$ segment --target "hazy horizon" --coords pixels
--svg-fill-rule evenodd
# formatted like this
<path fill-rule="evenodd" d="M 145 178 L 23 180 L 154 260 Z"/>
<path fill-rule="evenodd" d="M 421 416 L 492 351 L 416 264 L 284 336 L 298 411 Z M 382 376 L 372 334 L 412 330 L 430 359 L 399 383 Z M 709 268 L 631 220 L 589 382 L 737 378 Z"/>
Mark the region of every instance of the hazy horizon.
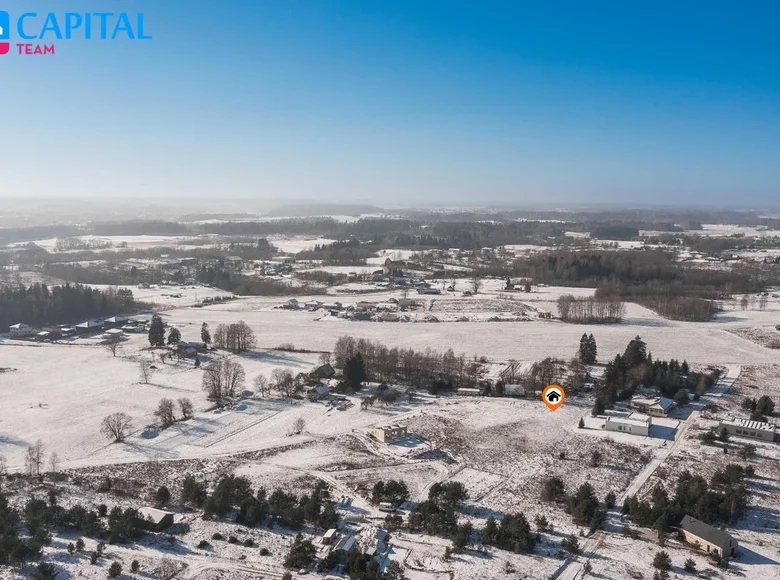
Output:
<path fill-rule="evenodd" d="M 101 200 L 198 204 L 202 201 L 367 204 L 383 207 L 504 207 L 558 206 L 773 208 L 780 199 L 780 79 L 775 73 L 780 41 L 772 28 L 780 9 L 769 2 L 746 6 L 725 2 L 657 3 L 642 8 L 614 2 L 535 4 L 401 1 L 390 4 L 225 1 L 216 10 L 210 2 L 123 1 L 121 11 L 143 11 L 148 41 L 53 41 L 58 53 L 44 56 L 4 55 L 0 69 L 8 88 L 0 97 L 5 116 L 0 147 L 1 201 Z M 14 19 L 22 12 L 121 10 L 111 1 L 27 2 L 11 0 L 2 6 Z"/>

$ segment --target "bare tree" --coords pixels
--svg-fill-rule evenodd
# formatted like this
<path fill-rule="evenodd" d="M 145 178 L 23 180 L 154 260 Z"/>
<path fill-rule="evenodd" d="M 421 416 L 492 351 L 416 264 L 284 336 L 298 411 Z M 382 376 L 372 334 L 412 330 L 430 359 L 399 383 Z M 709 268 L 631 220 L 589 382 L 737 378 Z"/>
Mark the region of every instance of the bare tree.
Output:
<path fill-rule="evenodd" d="M 749 301 L 747 296 L 743 295 L 740 301 L 740 305 L 742 310 L 746 310 L 748 307 Z"/>
<path fill-rule="evenodd" d="M 238 363 L 224 359 L 219 359 L 211 363 L 206 367 L 203 375 L 202 384 L 203 389 L 207 392 L 208 399 L 222 405 L 226 400 L 234 397 L 238 391 L 244 387 L 245 381 L 245 372 L 242 366 Z"/>
<path fill-rule="evenodd" d="M 115 337 L 105 340 L 102 344 L 106 350 L 110 352 L 115 358 L 117 350 L 121 342 L 122 341 L 118 338 Z"/>
<path fill-rule="evenodd" d="M 214 332 L 213 341 L 214 347 L 222 349 L 229 350 L 235 353 L 248 351 L 256 347 L 257 341 L 252 329 L 243 321 L 226 325 L 221 323 Z"/>
<path fill-rule="evenodd" d="M 275 389 L 284 397 L 290 399 L 295 394 L 296 390 L 295 380 L 289 371 L 282 369 L 274 369 L 272 373 L 272 381 Z"/>
<path fill-rule="evenodd" d="M 305 420 L 301 417 L 298 417 L 293 424 L 293 432 L 294 434 L 298 434 L 302 433 L 306 426 L 306 424 Z"/>
<path fill-rule="evenodd" d="M 113 442 L 123 442 L 131 430 L 132 420 L 129 415 L 120 412 L 109 415 L 104 418 L 101 424 L 101 432 L 107 437 L 113 439 Z"/>
<path fill-rule="evenodd" d="M 4 455 L 0 455 L 0 476 L 4 476 L 7 472 L 7 460 L 5 456 Z"/>
<path fill-rule="evenodd" d="M 49 472 L 53 474 L 57 473 L 59 469 L 59 457 L 56 451 L 50 454 L 49 465 Z"/>
<path fill-rule="evenodd" d="M 331 362 L 332 356 L 330 352 L 324 352 L 319 355 L 318 361 L 319 360 L 320 365 L 330 364 Z"/>
<path fill-rule="evenodd" d="M 174 409 L 174 402 L 170 399 L 164 398 L 159 401 L 157 410 L 153 413 L 158 418 L 160 425 L 163 429 L 167 428 L 174 424 L 176 421 Z"/>
<path fill-rule="evenodd" d="M 471 281 L 471 287 L 473 294 L 478 294 L 480 291 L 482 287 L 483 283 L 482 279 L 478 278 L 479 277 L 474 277 Z"/>
<path fill-rule="evenodd" d="M 44 461 L 44 447 L 41 440 L 37 440 L 35 444 L 28 447 L 25 459 L 27 475 L 32 476 L 39 476 L 41 473 L 41 468 Z"/>
<path fill-rule="evenodd" d="M 267 378 L 264 374 L 259 374 L 254 378 L 253 382 L 256 392 L 260 394 L 261 397 L 266 397 L 269 392 L 269 383 Z"/>
<path fill-rule="evenodd" d="M 151 366 L 149 362 L 145 361 L 140 361 L 140 381 L 145 384 L 148 384 L 151 374 Z"/>
<path fill-rule="evenodd" d="M 768 298 L 767 296 L 762 294 L 759 299 L 759 309 L 762 311 L 766 310 L 768 303 Z"/>
<path fill-rule="evenodd" d="M 183 420 L 187 420 L 193 417 L 194 413 L 194 406 L 192 402 L 189 398 L 179 398 L 178 401 L 180 410 L 182 414 Z"/>

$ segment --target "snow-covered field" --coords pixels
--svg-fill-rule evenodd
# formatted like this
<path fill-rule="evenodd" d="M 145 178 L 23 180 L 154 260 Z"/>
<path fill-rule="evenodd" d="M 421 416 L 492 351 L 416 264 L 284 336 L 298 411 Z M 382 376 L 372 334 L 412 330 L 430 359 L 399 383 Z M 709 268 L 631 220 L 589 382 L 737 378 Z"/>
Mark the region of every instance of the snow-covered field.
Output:
<path fill-rule="evenodd" d="M 248 477 L 255 485 L 305 492 L 317 478 L 328 483 L 335 494 L 355 501 L 342 509 L 371 518 L 384 516 L 366 501 L 377 479 L 404 479 L 414 500 L 424 500 L 434 482 L 461 481 L 470 493 L 461 517 L 481 527 L 488 516 L 520 511 L 530 519 L 543 514 L 554 525 L 534 555 L 470 551 L 446 561 L 441 557 L 449 540 L 401 532 L 393 540 L 412 580 L 509 577 L 507 569 L 529 578 L 547 578 L 563 567 L 559 542 L 565 534 L 581 532 L 562 508 L 540 502 L 541 480 L 553 474 L 563 479 L 569 492 L 588 480 L 599 498 L 632 489 L 643 494 L 684 468 L 708 473 L 737 456 L 713 447 L 702 447 L 696 435 L 724 413 L 738 413 L 741 396 L 769 394 L 780 402 L 778 351 L 765 347 L 757 335 L 772 332 L 780 316 L 780 301 L 772 297 L 764 310 L 740 308 L 731 302 L 713 323 L 688 323 L 667 320 L 642 307 L 629 304 L 625 322 L 612 325 L 573 325 L 531 317 L 526 321 L 492 323 L 482 317 L 515 311 L 554 313 L 560 295 L 591 296 L 594 290 L 538 286 L 530 293 L 503 291 L 503 280 L 487 280 L 477 296 L 463 296 L 469 281 L 457 280 L 456 292 L 433 296 L 408 294 L 425 305 L 420 314 L 466 317 L 467 321 L 410 324 L 345 320 L 320 312 L 280 310 L 286 297 L 241 298 L 203 307 L 193 306 L 204 298 L 226 294 L 203 286 L 133 289 L 135 297 L 163 307 L 164 322 L 180 329 L 184 340 L 199 340 L 201 326 L 244 321 L 255 331 L 260 348 L 240 356 L 213 352 L 203 356 L 203 363 L 222 355 L 243 364 L 249 389 L 258 373 L 269 377 L 275 368 L 307 373 L 318 365 L 319 351 L 331 351 L 338 336 L 349 335 L 404 348 L 448 350 L 489 358 L 491 373 L 508 360 L 520 360 L 524 367 L 551 355 L 569 360 L 576 353 L 582 333 L 594 334 L 602 363 L 614 358 L 634 336 L 641 335 L 655 358 L 687 359 L 689 363 L 745 368 L 736 393 L 717 399 L 718 412 L 655 422 L 661 429 L 648 438 L 603 433 L 599 419 L 590 418 L 591 396 L 572 397 L 553 414 L 537 400 L 418 396 L 416 400 L 361 410 L 360 401 L 367 394 L 350 395 L 345 410 L 322 403 L 262 398 L 251 392 L 230 408 L 213 410 L 201 387 L 202 372 L 190 360 L 156 363 L 148 384 L 140 379 L 140 361 L 151 361 L 146 335 L 132 335 L 114 356 L 95 339 L 78 339 L 57 344 L 39 344 L 0 338 L 0 394 L 4 406 L 0 421 L 0 451 L 12 471 L 23 471 L 26 448 L 38 440 L 59 458 L 60 468 L 77 469 L 82 476 L 129 472 L 153 464 L 172 487 L 188 469 L 212 480 L 225 471 Z M 187 578 L 278 577 L 282 558 L 292 539 L 288 530 L 240 529 L 232 523 L 207 521 L 192 513 L 178 516 L 189 528 L 173 555 L 188 565 Z M 733 533 L 745 548 L 745 556 L 732 567 L 747 578 L 780 579 L 777 509 L 778 447 L 761 444 L 755 465 L 761 484 L 745 519 Z M 619 533 L 621 523 L 613 513 L 607 530 L 591 540 L 598 556 L 590 558 L 595 572 L 605 578 L 650 577 L 657 544 L 647 537 L 634 540 Z M 159 431 L 155 426 L 154 409 L 161 398 L 189 398 L 195 403 L 195 417 Z M 162 537 L 152 536 L 136 547 L 110 546 L 109 553 L 126 567 L 137 557 L 147 571 L 165 550 Z M 45 551 L 74 577 L 103 578 L 107 570 L 62 552 L 69 538 L 58 538 Z M 124 444 L 112 444 L 99 432 L 103 416 L 122 411 L 133 417 L 133 433 Z M 370 427 L 402 422 L 416 438 L 397 445 L 382 445 L 365 435 Z M 197 542 L 217 532 L 250 537 L 273 553 L 262 557 L 257 549 L 213 542 L 210 550 L 198 550 Z M 370 293 L 341 292 L 338 299 L 347 305 L 362 300 L 377 302 L 404 296 L 401 288 Z M 670 539 L 665 549 L 672 555 L 675 574 L 692 551 Z M 711 578 L 724 577 L 697 554 L 692 556 Z M 281 352 L 274 348 L 286 342 L 308 352 Z M 297 298 L 333 302 L 334 294 Z M 297 418 L 306 422 L 301 434 L 291 434 Z M 588 466 L 595 450 L 602 454 L 598 466 Z M 559 578 L 574 578 L 571 565 Z M 155 480 L 148 480 L 146 492 L 153 492 Z M 576 429 L 582 416 L 586 429 Z"/>

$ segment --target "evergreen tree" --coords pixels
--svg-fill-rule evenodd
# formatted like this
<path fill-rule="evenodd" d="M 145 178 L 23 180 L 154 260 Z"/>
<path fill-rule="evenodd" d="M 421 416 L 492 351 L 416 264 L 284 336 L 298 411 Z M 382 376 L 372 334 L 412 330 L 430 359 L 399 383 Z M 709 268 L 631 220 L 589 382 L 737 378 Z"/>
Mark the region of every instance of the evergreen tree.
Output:
<path fill-rule="evenodd" d="M 645 342 L 637 335 L 628 345 L 623 356 L 625 366 L 627 369 L 631 369 L 647 361 L 647 347 Z"/>
<path fill-rule="evenodd" d="M 595 364 L 597 361 L 597 355 L 598 353 L 597 344 L 593 334 L 590 334 L 588 338 L 590 362 L 587 364 Z"/>
<path fill-rule="evenodd" d="M 181 334 L 178 328 L 173 327 L 170 330 L 168 335 L 167 342 L 170 345 L 174 345 L 181 341 Z"/>
<path fill-rule="evenodd" d="M 165 340 L 165 331 L 162 319 L 159 315 L 154 315 L 151 322 L 149 333 L 149 342 L 152 347 L 160 347 L 164 346 Z"/>
<path fill-rule="evenodd" d="M 205 322 L 203 322 L 201 328 L 201 341 L 207 345 L 211 344 L 211 336 L 208 324 Z"/>
<path fill-rule="evenodd" d="M 347 360 L 344 370 L 344 378 L 348 385 L 354 390 L 358 390 L 362 387 L 362 383 L 367 379 L 367 375 L 364 361 L 360 351 L 356 355 Z"/>

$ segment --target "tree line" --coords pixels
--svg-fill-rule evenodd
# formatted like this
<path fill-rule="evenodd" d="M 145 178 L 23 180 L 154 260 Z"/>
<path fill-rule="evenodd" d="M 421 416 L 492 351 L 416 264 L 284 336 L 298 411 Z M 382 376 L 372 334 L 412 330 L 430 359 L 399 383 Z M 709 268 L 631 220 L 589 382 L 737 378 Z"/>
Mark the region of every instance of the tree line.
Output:
<path fill-rule="evenodd" d="M 442 353 L 427 348 L 425 352 L 395 347 L 390 348 L 378 342 L 346 336 L 341 336 L 334 346 L 333 355 L 335 365 L 342 368 L 359 353 L 365 369 L 366 380 L 382 382 L 398 382 L 417 388 L 451 389 L 474 386 L 478 384 L 481 374 L 482 364 L 475 358 L 469 358 L 464 354 L 457 355 L 450 349 Z"/>
<path fill-rule="evenodd" d="M 76 284 L 67 284 L 50 287 L 46 284 L 37 283 L 30 285 L 6 286 L 0 287 L 0 328 L 6 328 L 13 324 L 21 322 L 38 328 L 50 325 L 78 323 L 90 319 L 106 317 L 121 313 L 127 313 L 139 310 L 147 306 L 135 301 L 131 290 L 125 288 L 101 290 Z"/>
<path fill-rule="evenodd" d="M 606 408 L 610 408 L 615 402 L 630 399 L 636 388 L 640 386 L 657 388 L 661 395 L 677 400 L 683 398 L 679 393 L 685 394 L 684 388 L 694 391 L 694 398 L 701 396 L 707 389 L 715 384 L 721 375 L 718 370 L 707 373 L 693 372 L 686 361 L 680 362 L 674 359 L 668 361 L 654 360 L 642 338 L 638 336 L 631 340 L 622 354 L 618 354 L 606 366 L 603 378 L 596 386 L 596 399 L 593 411 L 594 415 L 603 413 Z"/>
<path fill-rule="evenodd" d="M 625 314 L 625 304 L 616 297 L 601 298 L 591 297 L 584 297 L 578 298 L 570 294 L 561 296 L 557 301 L 558 314 L 562 321 L 571 323 L 588 324 L 617 323 L 622 321 Z"/>

